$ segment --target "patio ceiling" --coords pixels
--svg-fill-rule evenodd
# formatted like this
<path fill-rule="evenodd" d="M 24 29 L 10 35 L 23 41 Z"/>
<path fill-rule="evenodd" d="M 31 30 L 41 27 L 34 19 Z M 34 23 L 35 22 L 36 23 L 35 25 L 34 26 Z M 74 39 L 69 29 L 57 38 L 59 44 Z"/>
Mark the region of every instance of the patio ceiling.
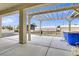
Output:
<path fill-rule="evenodd" d="M 38 5 L 42 4 L 44 3 L 0 3 L 0 15 L 4 14 L 18 10 L 27 8 Z"/>
<path fill-rule="evenodd" d="M 67 20 L 72 17 L 71 17 L 75 13 L 74 9 L 75 7 L 78 8 L 79 4 L 77 4 L 75 5 L 71 3 L 71 5 L 65 6 L 65 4 L 61 4 L 63 7 L 60 8 L 60 7 L 58 7 L 60 4 L 57 5 L 54 5 L 54 7 L 51 7 L 52 8 L 52 10 L 50 9 L 49 10 L 43 10 L 46 9 L 45 7 L 44 9 L 36 9 L 36 10 L 35 9 L 34 10 L 30 12 L 31 14 L 30 15 L 34 15 L 33 18 L 35 18 L 38 19 L 39 21 L 48 21 L 48 20 L 64 20 L 64 19 Z M 49 12 L 46 12 L 46 11 L 49 11 Z M 53 11 L 55 11 L 54 13 Z M 66 9 L 66 8 L 68 8 Z M 57 10 L 59 10 L 57 11 Z M 49 6 L 50 7 L 50 6 Z M 65 8 L 64 8 L 65 7 Z M 55 10 L 56 10 L 56 11 Z"/>
<path fill-rule="evenodd" d="M 66 11 L 57 12 L 49 13 L 40 15 L 36 15 L 32 18 L 34 18 L 40 21 L 44 21 L 55 20 L 67 20 L 67 18 L 71 18 L 72 14 L 73 16 L 74 10 L 68 10 Z"/>
<path fill-rule="evenodd" d="M 38 7 L 27 9 L 27 10 L 30 16 L 31 15 L 36 15 L 32 18 L 37 18 L 37 19 L 42 21 L 53 20 L 61 20 L 65 19 L 73 14 L 71 13 L 74 13 L 74 10 L 72 9 L 77 9 L 79 6 L 79 4 L 75 4 L 75 5 L 72 3 L 67 5 L 69 6 L 66 6 L 66 3 L 62 3 L 58 4 L 60 3 L 54 3 L 50 4 L 46 3 L 48 4 L 44 4 L 38 3 L 40 4 L 36 3 L 38 4 L 34 3 L 36 4 L 32 3 L 1 3 L 0 6 L 0 14 L 3 14 L 14 11 L 21 9 L 28 8 L 34 6 L 38 5 L 36 6 Z M 57 7 L 61 5 L 62 5 L 61 7 Z M 47 9 L 45 8 L 50 7 Z M 45 9 L 45 10 L 44 11 L 44 9 Z M 60 17 L 60 15 L 61 15 L 61 16 Z"/>
<path fill-rule="evenodd" d="M 4 10 L 17 5 L 20 5 L 20 3 L 0 3 L 0 11 Z"/>
<path fill-rule="evenodd" d="M 28 14 L 31 15 L 36 15 L 45 14 L 49 13 L 62 11 L 71 10 L 78 9 L 79 8 L 79 4 L 74 5 L 74 3 L 69 3 L 73 5 L 69 6 L 65 6 L 64 4 L 64 7 L 60 7 L 49 9 L 51 10 L 46 10 L 35 12 Z M 65 2 L 65 4 L 66 4 L 66 3 Z"/>
<path fill-rule="evenodd" d="M 24 9 L 30 10 L 42 7 L 51 6 L 52 5 L 61 4 L 59 3 L 50 3 L 52 4 L 48 3 L 1 3 L 0 6 L 0 15 L 12 12 L 17 10 Z"/>

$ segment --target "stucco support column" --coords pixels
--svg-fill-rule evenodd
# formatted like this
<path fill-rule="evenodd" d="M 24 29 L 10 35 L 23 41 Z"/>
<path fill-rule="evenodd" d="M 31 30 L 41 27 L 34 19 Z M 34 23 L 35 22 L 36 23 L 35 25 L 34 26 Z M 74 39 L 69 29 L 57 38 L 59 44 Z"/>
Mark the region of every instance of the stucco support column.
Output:
<path fill-rule="evenodd" d="M 42 35 L 42 31 L 41 27 L 42 21 L 40 21 L 40 35 Z"/>
<path fill-rule="evenodd" d="M 69 20 L 69 31 L 70 33 L 72 26 L 71 28 L 71 24 L 72 20 Z"/>
<path fill-rule="evenodd" d="M 25 44 L 27 40 L 27 35 L 26 28 L 27 28 L 26 25 L 27 27 L 26 22 L 26 16 L 27 16 L 25 11 L 23 10 L 19 10 L 19 43 L 21 44 Z"/>
<path fill-rule="evenodd" d="M 28 18 L 28 41 L 31 41 L 31 21 L 32 15 L 29 15 Z"/>
<path fill-rule="evenodd" d="M 0 14 L 0 39 L 2 36 L 2 16 Z"/>

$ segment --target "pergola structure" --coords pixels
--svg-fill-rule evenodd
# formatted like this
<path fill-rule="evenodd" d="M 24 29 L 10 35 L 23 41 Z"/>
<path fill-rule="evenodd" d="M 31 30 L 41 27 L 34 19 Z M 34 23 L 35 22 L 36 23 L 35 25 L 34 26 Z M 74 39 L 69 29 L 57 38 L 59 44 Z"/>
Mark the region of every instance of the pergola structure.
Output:
<path fill-rule="evenodd" d="M 9 12 L 18 11 L 19 11 L 19 43 L 21 44 L 25 44 L 27 42 L 27 38 L 26 25 L 27 19 L 26 18 L 28 15 L 28 39 L 30 42 L 31 38 L 31 29 L 30 31 L 31 18 L 36 15 L 44 14 L 48 13 L 61 11 L 68 10 L 73 10 L 77 11 L 75 9 L 79 8 L 79 5 L 75 5 L 68 7 L 61 8 L 61 7 L 56 9 L 50 10 L 41 11 L 37 12 L 30 13 L 27 15 L 26 11 L 26 7 L 27 9 L 30 8 L 35 8 L 42 7 L 44 4 L 39 3 L 41 4 L 36 4 L 28 3 L 30 4 L 25 3 L 27 4 L 20 4 L 16 6 L 11 7 L 4 10 L 1 10 L 0 13 L 0 38 L 1 36 L 1 32 L 2 26 L 1 28 L 2 22 L 2 15 L 6 14 L 7 12 L 9 15 Z M 44 6 L 52 5 L 56 5 L 54 4 L 47 4 Z"/>

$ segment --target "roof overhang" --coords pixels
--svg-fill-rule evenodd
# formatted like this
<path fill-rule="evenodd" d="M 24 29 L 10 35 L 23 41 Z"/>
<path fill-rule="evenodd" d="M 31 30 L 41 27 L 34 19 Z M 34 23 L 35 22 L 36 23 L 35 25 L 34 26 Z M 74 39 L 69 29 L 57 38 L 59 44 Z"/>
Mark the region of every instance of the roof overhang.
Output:
<path fill-rule="evenodd" d="M 11 8 L 7 8 L 5 9 L 0 11 L 0 15 L 8 13 L 19 10 L 31 7 L 42 4 L 44 3 L 22 3 L 18 4 L 17 2 L 18 5 L 10 7 Z"/>

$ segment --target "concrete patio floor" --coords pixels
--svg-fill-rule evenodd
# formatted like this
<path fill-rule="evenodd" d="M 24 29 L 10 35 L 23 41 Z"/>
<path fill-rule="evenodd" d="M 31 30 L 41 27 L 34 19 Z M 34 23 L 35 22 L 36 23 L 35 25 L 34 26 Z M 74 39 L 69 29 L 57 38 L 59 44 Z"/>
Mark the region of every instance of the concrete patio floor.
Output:
<path fill-rule="evenodd" d="M 0 55 L 3 56 L 72 56 L 73 54 L 71 52 L 72 45 L 71 47 L 67 42 L 63 40 L 63 37 L 59 37 L 45 36 L 32 35 L 32 40 L 27 42 L 27 44 L 22 44 L 24 45 L 18 44 L 19 36 L 17 35 L 8 37 L 0 38 Z"/>

